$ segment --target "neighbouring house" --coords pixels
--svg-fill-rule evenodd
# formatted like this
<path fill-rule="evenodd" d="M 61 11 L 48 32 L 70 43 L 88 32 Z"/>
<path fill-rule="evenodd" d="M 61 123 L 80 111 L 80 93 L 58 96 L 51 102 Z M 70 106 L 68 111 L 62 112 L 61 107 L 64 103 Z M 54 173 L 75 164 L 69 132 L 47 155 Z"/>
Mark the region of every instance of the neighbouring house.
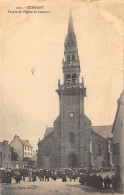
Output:
<path fill-rule="evenodd" d="M 124 193 L 124 139 L 123 141 L 124 137 L 124 88 L 120 96 L 120 97 L 117 102 L 117 109 L 114 121 L 112 130 L 113 136 L 113 164 L 117 167 L 116 171 L 116 175 L 117 175 L 121 178 L 120 187 L 121 193 Z"/>
<path fill-rule="evenodd" d="M 120 97 L 117 102 L 118 104 L 116 113 L 114 121 L 112 130 L 113 136 L 113 164 L 115 165 L 119 164 L 120 166 L 121 161 L 120 163 L 121 158 L 120 160 L 120 153 L 122 148 L 123 148 L 122 146 L 123 140 L 122 136 L 123 138 L 122 133 L 124 132 L 122 132 L 124 120 L 124 118 L 122 118 L 122 114 L 124 114 L 121 112 L 124 112 L 124 105 L 123 107 L 124 101 L 124 89 L 123 91 L 120 96 Z"/>
<path fill-rule="evenodd" d="M 25 157 L 22 159 L 23 165 L 23 167 L 32 167 L 37 166 L 37 150 L 35 151 L 33 151 L 33 156 L 31 157 Z"/>
<path fill-rule="evenodd" d="M 0 167 L 4 168 L 8 168 L 6 167 L 10 168 L 11 166 L 11 154 L 10 147 L 7 140 L 3 140 L 3 142 L 0 142 Z"/>
<path fill-rule="evenodd" d="M 23 160 L 22 162 L 23 158 L 29 157 L 27 158 L 33 157 L 33 148 L 29 142 L 29 140 L 24 140 L 19 137 L 20 136 L 15 135 L 13 140 L 10 144 L 10 146 L 13 156 L 17 159 L 12 159 L 12 165 L 13 169 L 14 167 L 18 168 L 19 167 L 23 167 L 24 165 Z"/>

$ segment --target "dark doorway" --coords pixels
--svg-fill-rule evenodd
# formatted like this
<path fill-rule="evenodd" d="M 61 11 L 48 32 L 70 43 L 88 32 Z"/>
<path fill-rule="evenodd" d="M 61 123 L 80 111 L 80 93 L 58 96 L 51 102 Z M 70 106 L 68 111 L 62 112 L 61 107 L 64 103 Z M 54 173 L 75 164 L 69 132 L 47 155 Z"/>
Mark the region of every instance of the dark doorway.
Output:
<path fill-rule="evenodd" d="M 73 168 L 78 167 L 78 158 L 76 154 L 74 153 L 70 153 L 68 156 L 68 167 Z"/>

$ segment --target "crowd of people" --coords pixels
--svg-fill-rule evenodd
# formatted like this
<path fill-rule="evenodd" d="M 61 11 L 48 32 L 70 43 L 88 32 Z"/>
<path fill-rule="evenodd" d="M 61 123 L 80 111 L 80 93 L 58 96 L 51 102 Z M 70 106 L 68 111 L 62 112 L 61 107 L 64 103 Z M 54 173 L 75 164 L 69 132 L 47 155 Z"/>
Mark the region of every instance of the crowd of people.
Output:
<path fill-rule="evenodd" d="M 81 185 L 84 185 L 93 187 L 101 189 L 108 189 L 113 188 L 111 189 L 115 190 L 118 188 L 119 182 L 119 174 L 116 174 L 116 172 L 114 168 L 107 167 L 105 168 L 75 168 L 71 169 L 69 168 L 53 169 L 49 169 L 41 168 L 43 169 L 37 168 L 31 168 L 27 167 L 29 168 L 11 169 L 0 169 L 0 182 L 4 183 L 11 184 L 12 178 L 14 179 L 16 183 L 20 183 L 20 181 L 34 182 L 39 180 L 40 181 L 48 181 L 51 179 L 55 181 L 58 179 L 61 179 L 63 183 L 64 182 L 70 181 L 71 182 L 75 182 L 75 180 L 78 180 Z"/>

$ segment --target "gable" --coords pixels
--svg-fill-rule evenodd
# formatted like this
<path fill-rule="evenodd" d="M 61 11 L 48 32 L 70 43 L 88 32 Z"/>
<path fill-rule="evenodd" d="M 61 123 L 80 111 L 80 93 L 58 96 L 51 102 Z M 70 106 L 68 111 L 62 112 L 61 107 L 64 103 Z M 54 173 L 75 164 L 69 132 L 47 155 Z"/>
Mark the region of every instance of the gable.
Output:
<path fill-rule="evenodd" d="M 105 125 L 101 126 L 92 126 L 92 130 L 98 134 L 105 138 L 112 137 L 112 132 L 111 134 L 112 129 L 112 125 Z"/>
<path fill-rule="evenodd" d="M 54 128 L 52 127 L 47 127 L 45 132 L 44 137 L 47 137 L 50 133 L 54 131 Z"/>

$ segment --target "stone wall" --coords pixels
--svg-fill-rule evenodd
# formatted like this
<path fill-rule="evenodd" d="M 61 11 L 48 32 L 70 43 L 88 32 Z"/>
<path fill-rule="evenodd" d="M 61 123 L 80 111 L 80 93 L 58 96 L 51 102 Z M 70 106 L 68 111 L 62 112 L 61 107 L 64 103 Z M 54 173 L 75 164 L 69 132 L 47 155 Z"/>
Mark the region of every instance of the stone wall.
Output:
<path fill-rule="evenodd" d="M 10 147 L 13 147 L 14 151 L 18 154 L 21 159 L 23 158 L 23 151 L 24 153 L 23 144 L 19 141 L 19 137 L 17 135 L 11 143 L 10 142 Z"/>
<path fill-rule="evenodd" d="M 48 136 L 38 143 L 38 166 L 41 167 L 50 168 L 48 167 L 53 168 L 55 168 L 56 167 L 58 162 L 57 163 L 56 157 L 56 153 L 57 147 L 54 145 L 56 144 L 55 141 L 53 134 L 53 132 L 48 135 Z"/>
<path fill-rule="evenodd" d="M 109 165 L 109 161 L 108 146 L 108 141 L 104 138 L 98 134 L 96 132 L 92 131 L 92 143 L 93 155 L 94 165 L 99 168 L 102 167 L 110 166 Z"/>
<path fill-rule="evenodd" d="M 3 168 L 9 167 L 10 169 L 11 165 L 11 153 L 10 148 L 8 144 L 8 141 L 4 140 L 1 144 L 0 146 L 1 150 L 1 151 L 0 155 L 1 153 L 0 158 L 0 167 L 5 167 Z"/>

